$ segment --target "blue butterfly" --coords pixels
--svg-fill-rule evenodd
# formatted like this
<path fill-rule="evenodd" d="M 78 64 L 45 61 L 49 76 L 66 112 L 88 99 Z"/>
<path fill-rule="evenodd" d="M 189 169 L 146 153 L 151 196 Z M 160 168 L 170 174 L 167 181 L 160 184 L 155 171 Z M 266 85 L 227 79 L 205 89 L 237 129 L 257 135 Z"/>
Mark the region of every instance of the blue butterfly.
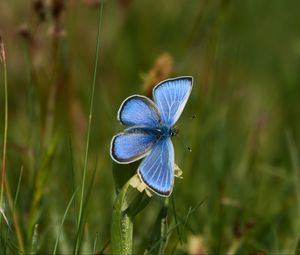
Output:
<path fill-rule="evenodd" d="M 165 80 L 156 85 L 153 90 L 153 94 L 154 102 L 145 96 L 135 95 L 129 97 L 123 101 L 118 112 L 118 119 L 126 128 L 123 132 L 118 134 L 112 138 L 110 151 L 112 159 L 118 163 L 123 164 L 127 164 L 138 160 L 145 157 L 138 169 L 138 174 L 140 178 L 146 185 L 149 189 L 158 195 L 166 197 L 170 195 L 172 191 L 174 183 L 174 151 L 171 137 L 177 134 L 177 130 L 173 126 L 179 118 L 186 104 L 192 89 L 193 77 L 186 76 Z"/>

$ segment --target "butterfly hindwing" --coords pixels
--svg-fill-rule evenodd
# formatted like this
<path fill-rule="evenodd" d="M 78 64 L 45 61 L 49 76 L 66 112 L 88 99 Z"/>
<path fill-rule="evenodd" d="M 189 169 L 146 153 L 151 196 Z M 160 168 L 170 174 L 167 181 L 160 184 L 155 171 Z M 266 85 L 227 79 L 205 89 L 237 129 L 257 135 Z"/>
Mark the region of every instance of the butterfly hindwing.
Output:
<path fill-rule="evenodd" d="M 139 167 L 138 172 L 141 178 L 146 185 L 154 192 L 161 196 L 169 196 L 172 192 L 174 180 L 174 149 L 171 140 L 168 136 L 167 138 L 162 138 L 156 142 L 149 155 L 144 159 Z"/>
<path fill-rule="evenodd" d="M 162 121 L 165 125 L 170 127 L 174 125 L 180 116 L 183 110 L 191 92 L 192 88 L 193 78 L 188 76 L 186 77 L 181 77 L 173 79 L 166 80 L 157 85 L 153 90 L 153 94 L 154 100 L 157 105 L 160 112 L 161 117 Z"/>
<path fill-rule="evenodd" d="M 116 162 L 125 164 L 133 162 L 145 156 L 151 149 L 157 141 L 157 137 L 154 132 L 151 132 L 151 129 L 148 128 L 138 127 L 127 128 L 123 133 L 120 133 L 113 137 L 111 144 L 111 156 Z"/>
<path fill-rule="evenodd" d="M 130 126 L 143 126 L 154 127 L 158 126 L 161 120 L 158 108 L 154 103 L 154 102 L 146 97 L 138 95 L 134 95 L 129 97 L 122 103 L 118 112 L 118 118 L 123 125 Z"/>

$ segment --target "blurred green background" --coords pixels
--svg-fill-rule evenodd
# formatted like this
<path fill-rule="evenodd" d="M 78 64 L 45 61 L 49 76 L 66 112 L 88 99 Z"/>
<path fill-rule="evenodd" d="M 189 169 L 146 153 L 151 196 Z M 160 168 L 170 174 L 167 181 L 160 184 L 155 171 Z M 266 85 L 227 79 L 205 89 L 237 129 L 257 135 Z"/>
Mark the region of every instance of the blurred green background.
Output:
<path fill-rule="evenodd" d="M 258 0 L 166 0 L 162 1 L 106 0 L 104 4 L 101 30 L 99 62 L 95 93 L 87 178 L 87 207 L 81 252 L 91 253 L 96 239 L 96 252 L 110 253 L 110 226 L 113 203 L 116 195 L 109 148 L 111 137 L 123 129 L 116 119 L 117 110 L 124 99 L 133 94 L 148 94 L 154 84 L 165 78 L 187 75 L 194 76 L 194 86 L 191 96 L 178 124 L 181 138 L 174 138 L 176 162 L 183 171 L 183 180 L 176 179 L 173 194 L 177 216 L 185 221 L 177 230 L 170 231 L 165 254 L 203 254 L 207 253 L 226 254 L 295 254 L 300 236 L 300 103 L 300 2 L 289 0 L 262 1 Z M 6 227 L 5 221 L 1 221 L 1 250 L 13 254 L 19 249 L 40 253 L 52 252 L 62 218 L 72 194 L 81 186 L 95 56 L 99 3 L 93 0 L 77 1 L 50 0 L 46 1 L 0 1 L 0 29 L 7 53 L 9 106 L 7 166 L 7 180 L 12 198 L 16 197 L 17 188 L 20 181 L 14 220 L 6 187 L 4 212 L 10 224 L 10 229 Z M 134 228 L 134 251 L 139 255 L 149 246 L 156 219 L 164 200 L 154 197 L 149 204 L 136 218 Z M 67 254 L 73 251 L 79 202 L 79 192 L 66 217 L 58 248 L 59 253 Z M 4 120 L 4 83 L 1 77 L 0 103 L 0 139 L 2 148 Z M 174 227 L 174 216 L 170 213 L 169 225 Z M 179 140 L 192 147 L 191 154 Z"/>

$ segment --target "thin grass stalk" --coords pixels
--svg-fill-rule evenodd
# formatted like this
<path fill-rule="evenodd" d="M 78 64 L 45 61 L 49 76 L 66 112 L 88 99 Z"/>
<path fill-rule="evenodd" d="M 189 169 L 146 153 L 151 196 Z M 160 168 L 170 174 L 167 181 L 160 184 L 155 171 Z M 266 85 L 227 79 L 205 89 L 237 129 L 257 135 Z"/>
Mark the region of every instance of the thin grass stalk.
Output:
<path fill-rule="evenodd" d="M 165 238 L 167 238 L 181 225 L 183 226 L 183 230 L 186 226 L 189 218 L 204 202 L 205 201 L 201 201 L 200 203 L 193 208 L 190 207 L 185 217 L 179 221 L 178 222 L 175 226 L 169 228 L 165 234 Z M 156 247 L 160 245 L 162 241 L 163 243 L 164 241 L 163 239 L 159 239 L 159 240 L 155 242 L 149 250 L 148 253 L 152 253 Z"/>
<path fill-rule="evenodd" d="M 168 231 L 167 217 L 168 215 L 169 200 L 167 197 L 164 202 L 164 210 L 165 212 L 163 216 L 160 220 L 161 220 L 160 225 L 160 234 L 162 242 L 160 244 L 159 250 L 159 254 L 164 254 L 165 252 L 165 248 L 167 243 L 168 235 L 167 237 Z M 176 230 L 178 229 L 177 227 Z"/>
<path fill-rule="evenodd" d="M 84 165 L 82 182 L 81 189 L 80 201 L 78 219 L 78 223 L 77 228 L 79 232 L 80 230 L 80 224 L 83 212 L 83 204 L 86 179 L 87 167 L 88 158 L 90 142 L 90 136 L 92 120 L 93 112 L 94 98 L 94 94 L 97 75 L 100 46 L 100 36 L 102 21 L 103 6 L 103 2 L 101 1 L 99 12 L 98 29 L 97 33 L 96 46 L 96 52 L 94 70 L 92 87 L 90 103 L 90 107 L 88 124 L 88 128 L 85 153 Z M 76 243 L 75 250 L 75 254 L 78 254 L 79 243 L 77 241 Z"/>
<path fill-rule="evenodd" d="M 53 253 L 51 254 L 56 254 L 58 245 L 62 230 L 63 226 L 64 223 L 68 212 L 74 199 L 76 195 L 78 190 L 76 190 L 73 194 L 67 206 L 62 219 L 57 237 L 55 243 L 54 250 L 53 248 Z"/>
<path fill-rule="evenodd" d="M 19 248 L 18 246 L 18 249 L 20 254 L 24 254 L 25 250 L 24 242 L 20 224 L 19 221 L 18 215 L 15 209 L 18 196 L 21 182 L 22 177 L 23 173 L 23 167 L 21 167 L 21 170 L 18 182 L 17 190 L 16 191 L 15 198 L 13 199 L 11 191 L 9 184 L 9 182 L 5 181 L 5 189 L 7 197 L 9 207 L 12 212 L 13 227 L 14 227 L 17 240 Z M 11 227 L 8 224 L 8 231 L 12 231 Z"/>
<path fill-rule="evenodd" d="M 23 174 L 23 166 L 21 166 L 20 174 L 19 177 L 16 191 L 14 199 L 13 208 L 13 214 L 15 210 L 18 197 L 21 183 Z"/>
<path fill-rule="evenodd" d="M 104 253 L 106 249 L 111 243 L 111 239 L 108 239 L 98 253 L 99 254 L 104 254 Z M 94 254 L 96 254 L 95 252 Z"/>
<path fill-rule="evenodd" d="M 72 189 L 73 189 L 72 191 L 74 194 L 77 189 L 76 188 L 76 183 L 75 172 L 74 165 L 73 152 L 71 136 L 69 136 L 69 145 L 70 159 L 71 167 Z M 76 199 L 73 204 L 73 209 L 74 213 L 73 218 L 75 222 L 76 227 L 78 223 L 77 224 L 76 211 L 77 205 L 76 201 L 77 203 Z"/>
<path fill-rule="evenodd" d="M 1 182 L 0 203 L 0 208 L 4 208 L 3 203 L 4 193 L 4 189 L 6 174 L 6 162 L 7 144 L 7 140 L 8 120 L 8 91 L 7 76 L 7 72 L 6 57 L 4 44 L 1 35 L 0 38 L 0 59 L 3 64 L 4 80 L 4 123 L 3 144 L 2 165 Z M 2 217 L 0 217 L 0 224 L 1 226 Z"/>
<path fill-rule="evenodd" d="M 35 224 L 33 233 L 31 241 L 30 254 L 32 255 L 37 254 L 38 250 L 38 243 L 39 245 L 38 240 L 39 235 L 38 230 L 38 224 Z"/>
<path fill-rule="evenodd" d="M 23 254 L 25 250 L 24 242 L 21 230 L 19 223 L 18 216 L 16 210 L 16 204 L 18 199 L 19 193 L 20 188 L 23 174 L 23 167 L 22 165 L 20 172 L 18 183 L 14 199 L 12 210 L 13 220 L 17 237 L 18 244 L 20 249 Z M 8 190 L 8 187 L 5 189 Z M 11 196 L 12 195 L 8 196 L 11 197 Z M 12 200 L 11 198 L 10 201 Z M 10 203 L 11 205 L 11 202 Z"/>
<path fill-rule="evenodd" d="M 297 203 L 298 216 L 300 213 L 300 183 L 299 178 L 300 164 L 299 159 L 297 155 L 299 155 L 298 150 L 297 152 L 297 147 L 294 141 L 296 141 L 295 140 L 291 132 L 287 130 L 286 134 L 287 144 L 290 156 L 290 158 L 293 174 L 293 178 L 295 190 L 295 195 Z M 298 226 L 299 227 L 300 229 L 300 226 Z"/>
<path fill-rule="evenodd" d="M 10 187 L 8 182 L 6 180 L 5 185 L 5 189 L 7 197 L 8 204 L 13 213 L 13 225 L 15 229 L 17 239 L 20 251 L 23 253 L 25 252 L 25 247 L 22 232 L 19 220 L 18 214 L 15 209 L 15 205 L 16 197 L 13 199 Z M 18 187 L 17 190 L 19 189 Z"/>
<path fill-rule="evenodd" d="M 96 254 L 96 250 L 98 237 L 98 233 L 96 233 L 96 234 L 93 246 L 93 253 L 91 254 Z"/>
<path fill-rule="evenodd" d="M 77 231 L 75 245 L 74 252 L 73 252 L 75 255 L 75 248 L 76 248 L 80 251 L 83 234 L 82 232 L 84 225 L 85 220 L 86 222 L 87 215 L 86 211 L 89 200 L 87 199 L 89 198 L 92 191 L 92 188 L 94 183 L 97 166 L 97 162 L 93 170 L 89 185 L 87 186 L 86 199 L 84 200 L 82 216 L 79 223 L 79 230 Z M 77 246 L 78 244 L 78 248 Z"/>
<path fill-rule="evenodd" d="M 300 237 L 297 242 L 296 248 L 295 251 L 295 255 L 300 255 Z"/>
<path fill-rule="evenodd" d="M 171 197 L 171 201 L 172 205 L 174 218 L 175 222 L 176 227 L 177 226 L 176 230 L 178 237 L 178 238 L 179 239 L 181 246 L 183 242 L 182 239 L 180 231 L 178 224 L 178 221 L 176 211 L 174 199 L 174 198 L 173 194 Z"/>

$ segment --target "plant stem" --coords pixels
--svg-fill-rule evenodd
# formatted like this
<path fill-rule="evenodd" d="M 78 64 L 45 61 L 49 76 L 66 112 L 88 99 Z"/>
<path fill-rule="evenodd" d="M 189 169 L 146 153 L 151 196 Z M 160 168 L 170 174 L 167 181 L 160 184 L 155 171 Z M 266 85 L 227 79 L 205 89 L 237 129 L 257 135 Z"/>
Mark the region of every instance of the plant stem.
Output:
<path fill-rule="evenodd" d="M 1 184 L 0 204 L 0 208 L 3 208 L 4 187 L 5 182 L 6 170 L 6 161 L 7 141 L 8 119 L 8 91 L 7 86 L 7 71 L 6 60 L 4 44 L 0 35 L 0 58 L 3 64 L 4 76 L 4 94 L 5 92 L 4 99 L 4 105 L 5 103 L 4 109 L 5 113 L 4 126 L 4 133 L 3 146 L 2 165 Z"/>
<path fill-rule="evenodd" d="M 112 253 L 114 254 L 127 255 L 132 254 L 132 250 L 133 228 L 133 224 L 132 217 L 129 216 L 127 212 L 121 209 L 126 203 L 126 197 L 129 187 L 129 181 L 123 187 L 116 199 L 113 210 L 112 214 L 111 233 Z"/>
<path fill-rule="evenodd" d="M 23 254 L 25 251 L 25 247 L 20 224 L 19 219 L 18 213 L 15 208 L 20 186 L 21 178 L 23 170 L 22 169 L 24 168 L 21 168 L 21 174 L 20 172 L 19 182 L 16 193 L 15 198 L 16 199 L 13 199 L 11 190 L 8 182 L 6 180 L 5 185 L 5 189 L 7 197 L 9 207 L 12 211 L 13 225 L 15 229 L 17 239 L 20 251 Z"/>
<path fill-rule="evenodd" d="M 87 168 L 89 149 L 90 141 L 90 137 L 92 118 L 93 114 L 94 96 L 95 87 L 97 75 L 98 64 L 100 45 L 100 31 L 102 22 L 103 2 L 101 1 L 99 13 L 98 27 L 96 45 L 96 50 L 95 61 L 93 79 L 91 95 L 90 104 L 88 127 L 86 145 L 85 154 L 84 165 L 82 182 L 80 199 L 79 212 L 77 225 L 78 231 L 80 231 L 81 221 L 83 214 L 84 195 L 86 179 Z M 79 245 L 77 241 L 75 248 L 75 254 L 78 254 L 79 250 Z"/>
<path fill-rule="evenodd" d="M 57 252 L 58 245 L 61 234 L 63 227 L 63 225 L 65 221 L 67 215 L 73 201 L 78 190 L 75 190 L 73 194 L 66 208 L 60 225 L 58 234 L 57 235 L 55 243 L 53 253 L 51 254 L 55 255 Z"/>

